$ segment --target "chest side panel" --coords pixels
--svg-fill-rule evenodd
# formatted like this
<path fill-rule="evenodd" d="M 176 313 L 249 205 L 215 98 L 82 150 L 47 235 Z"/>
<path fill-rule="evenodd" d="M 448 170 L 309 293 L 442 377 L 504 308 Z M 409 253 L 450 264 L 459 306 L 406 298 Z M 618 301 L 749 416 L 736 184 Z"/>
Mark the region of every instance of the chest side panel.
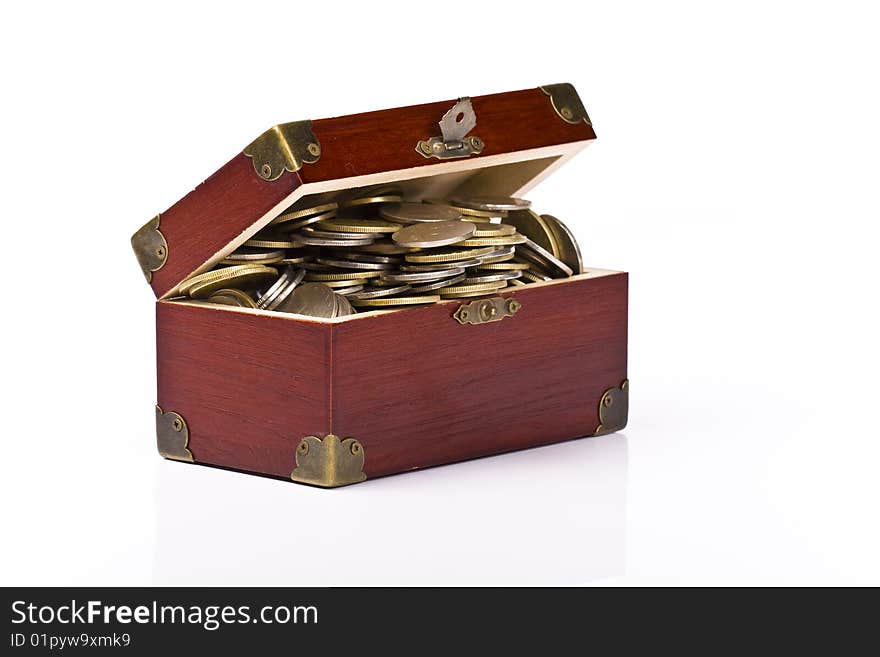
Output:
<path fill-rule="evenodd" d="M 416 151 L 418 141 L 440 135 L 439 121 L 457 100 L 439 102 L 313 121 L 312 128 L 323 149 L 320 160 L 304 168 L 299 172 L 304 182 L 317 182 L 415 167 L 427 167 L 440 161 L 434 158 L 426 158 Z M 592 126 L 584 122 L 572 124 L 561 119 L 554 109 L 550 97 L 538 88 L 471 98 L 477 123 L 470 134 L 478 137 L 486 144 L 481 154 L 470 156 L 475 158 L 580 141 L 596 139 Z"/>
<path fill-rule="evenodd" d="M 329 326 L 167 302 L 158 302 L 157 309 L 158 404 L 163 410 L 179 413 L 186 420 L 190 438 L 189 446 L 194 461 L 283 477 L 289 476 L 295 464 L 295 449 L 304 435 L 324 435 L 329 429 Z"/>
<path fill-rule="evenodd" d="M 240 153 L 209 178 L 160 215 L 159 229 L 167 242 L 167 259 L 161 268 L 152 273 L 151 286 L 158 297 L 164 295 L 233 240 L 258 219 L 270 210 L 301 184 L 298 174 L 286 172 L 275 181 L 264 181 L 255 171 L 252 159 Z"/>
<path fill-rule="evenodd" d="M 365 471 L 369 477 L 592 435 L 599 425 L 598 405 L 605 390 L 620 385 L 627 375 L 627 274 L 621 273 L 598 278 L 572 280 L 563 284 L 523 289 L 499 296 L 515 298 L 523 305 L 515 316 L 480 325 L 461 325 L 451 317 L 460 304 L 450 303 L 340 324 L 333 331 L 332 427 L 337 436 L 354 436 L 365 446 Z"/>

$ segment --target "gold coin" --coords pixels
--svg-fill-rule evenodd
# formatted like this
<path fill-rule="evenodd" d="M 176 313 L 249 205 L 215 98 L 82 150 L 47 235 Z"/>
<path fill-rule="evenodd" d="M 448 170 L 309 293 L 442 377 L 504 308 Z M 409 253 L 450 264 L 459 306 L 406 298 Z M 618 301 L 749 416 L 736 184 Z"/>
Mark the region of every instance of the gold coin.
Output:
<path fill-rule="evenodd" d="M 477 268 L 481 269 L 501 271 L 521 271 L 530 269 L 531 265 L 529 263 L 515 262 L 500 262 L 496 263 L 483 263 Z"/>
<path fill-rule="evenodd" d="M 346 288 L 352 286 L 362 286 L 366 282 L 365 279 L 344 279 L 325 281 L 309 281 L 308 277 L 306 277 L 306 281 L 311 282 L 319 282 L 328 287 L 336 289 L 337 288 Z"/>
<path fill-rule="evenodd" d="M 516 228 L 511 225 L 502 223 L 500 224 L 492 224 L 484 223 L 477 227 L 473 236 L 475 238 L 502 237 L 516 234 Z"/>
<path fill-rule="evenodd" d="M 342 203 L 342 207 L 353 207 L 381 203 L 397 203 L 403 200 L 402 196 L 399 194 L 387 194 L 385 195 L 367 196 L 349 200 Z"/>
<path fill-rule="evenodd" d="M 384 255 L 399 255 L 414 252 L 420 250 L 401 246 L 390 241 L 378 240 L 372 244 L 363 246 L 359 246 L 351 250 L 354 252 L 361 253 Z"/>
<path fill-rule="evenodd" d="M 467 285 L 456 285 L 438 289 L 439 295 L 458 294 L 473 292 L 490 291 L 503 288 L 507 286 L 506 281 L 493 281 Z"/>
<path fill-rule="evenodd" d="M 509 261 L 515 257 L 515 246 L 509 246 L 502 249 L 492 251 L 491 253 L 482 258 L 482 264 L 492 264 Z"/>
<path fill-rule="evenodd" d="M 522 210 L 515 212 L 511 212 L 505 221 L 515 227 L 519 233 L 530 239 L 549 252 L 557 257 L 560 250 L 553 232 L 549 223 L 538 214 L 530 210 Z"/>
<path fill-rule="evenodd" d="M 378 277 L 383 272 L 379 270 L 366 270 L 339 272 L 337 269 L 335 273 L 308 272 L 306 275 L 306 280 L 323 282 L 334 281 L 360 280 L 374 278 Z"/>
<path fill-rule="evenodd" d="M 510 287 L 526 286 L 527 284 L 521 280 L 517 279 L 513 279 L 509 281 L 508 282 Z"/>
<path fill-rule="evenodd" d="M 334 211 L 338 208 L 338 204 L 334 202 L 324 204 L 297 210 L 287 211 L 275 218 L 271 223 L 276 224 L 285 223 L 299 219 L 327 213 Z"/>
<path fill-rule="evenodd" d="M 459 246 L 473 247 L 480 246 L 503 246 L 520 244 L 525 241 L 525 237 L 518 234 L 508 236 L 477 238 L 469 238 L 455 244 Z"/>
<path fill-rule="evenodd" d="M 234 276 L 240 272 L 246 272 L 252 270 L 262 270 L 271 269 L 263 265 L 250 263 L 248 264 L 241 264 L 208 271 L 191 277 L 181 283 L 179 289 L 180 293 L 186 295 L 192 286 L 206 281 L 210 281 L 218 279 L 226 279 Z"/>
<path fill-rule="evenodd" d="M 385 297 L 362 299 L 351 299 L 351 304 L 356 307 L 381 307 L 406 305 L 429 304 L 439 302 L 442 297 L 434 295 L 418 295 L 420 296 L 398 297 Z"/>
<path fill-rule="evenodd" d="M 561 221 L 554 216 L 545 214 L 540 216 L 548 225 L 555 239 L 555 244 L 558 248 L 560 252 L 554 254 L 560 260 L 567 265 L 577 274 L 583 273 L 583 264 L 580 250 L 577 242 L 571 230 Z"/>
<path fill-rule="evenodd" d="M 467 221 L 472 221 L 471 217 L 481 217 L 487 220 L 497 218 L 504 218 L 507 212 L 500 212 L 486 211 L 464 207 L 457 204 L 451 201 L 443 199 L 425 199 L 423 202 L 431 204 L 445 205 L 454 209 L 467 216 Z"/>
<path fill-rule="evenodd" d="M 469 259 L 489 254 L 494 250 L 491 246 L 481 248 L 461 248 L 435 249 L 430 251 L 413 253 L 408 253 L 404 256 L 406 261 L 418 263 L 428 263 L 451 262 Z"/>
<path fill-rule="evenodd" d="M 526 270 L 523 273 L 522 278 L 526 279 L 532 282 L 544 282 L 553 279 L 549 276 L 544 274 Z"/>
<path fill-rule="evenodd" d="M 491 290 L 484 290 L 467 292 L 449 293 L 445 293 L 441 290 L 441 295 L 443 299 L 449 299 L 484 296 L 486 295 L 493 294 L 504 288 L 496 288 Z"/>
<path fill-rule="evenodd" d="M 260 269 L 252 268 L 248 270 L 231 273 L 224 277 L 220 277 L 199 282 L 188 286 L 188 295 L 193 298 L 204 298 L 209 296 L 217 290 L 230 286 L 241 287 L 259 283 L 272 278 L 278 274 L 274 268 L 260 266 Z"/>
<path fill-rule="evenodd" d="M 336 218 L 320 222 L 317 226 L 322 229 L 330 231 L 366 234 L 379 233 L 394 233 L 402 227 L 398 224 L 378 219 L 363 219 L 336 217 Z"/>
<path fill-rule="evenodd" d="M 320 214 L 319 214 L 302 219 L 283 223 L 279 226 L 278 230 L 286 232 L 293 232 L 306 226 L 314 224 L 318 222 L 328 220 L 334 218 L 336 214 L 335 210 Z"/>
<path fill-rule="evenodd" d="M 257 305 L 253 298 L 241 290 L 233 288 L 224 288 L 217 291 L 210 295 L 207 300 L 211 303 L 236 307 L 257 308 Z"/>

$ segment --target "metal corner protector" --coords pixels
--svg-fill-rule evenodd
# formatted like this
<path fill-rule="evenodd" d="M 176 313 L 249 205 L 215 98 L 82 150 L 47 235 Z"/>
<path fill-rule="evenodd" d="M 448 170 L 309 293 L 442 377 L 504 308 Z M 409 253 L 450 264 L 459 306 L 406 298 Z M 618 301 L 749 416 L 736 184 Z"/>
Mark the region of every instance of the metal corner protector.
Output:
<path fill-rule="evenodd" d="M 193 453 L 188 449 L 189 437 L 188 427 L 182 415 L 172 411 L 163 411 L 161 407 L 156 405 L 156 423 L 157 445 L 160 455 L 167 459 L 189 462 L 194 462 Z"/>
<path fill-rule="evenodd" d="M 148 283 L 152 282 L 152 274 L 160 269 L 165 265 L 168 255 L 168 245 L 165 237 L 159 229 L 160 221 L 160 215 L 156 215 L 136 232 L 131 238 L 131 244 L 142 271 Z"/>
<path fill-rule="evenodd" d="M 367 478 L 363 471 L 365 456 L 363 445 L 353 437 L 342 439 L 333 434 L 328 434 L 322 439 L 315 436 L 307 436 L 301 440 L 296 450 L 296 467 L 289 476 L 295 482 L 328 488 L 343 486 L 363 481 Z"/>
<path fill-rule="evenodd" d="M 629 382 L 626 378 L 619 386 L 610 388 L 604 392 L 600 400 L 598 409 L 599 415 L 599 425 L 593 435 L 598 436 L 620 431 L 626 427 L 628 419 L 629 395 Z"/>
<path fill-rule="evenodd" d="M 245 148 L 243 152 L 245 156 L 252 158 L 255 171 L 265 181 L 276 181 L 285 171 L 296 172 L 304 165 L 317 162 L 321 155 L 321 147 L 312 130 L 312 121 L 307 120 L 276 125 L 266 131 Z"/>
<path fill-rule="evenodd" d="M 592 126 L 591 121 L 581 100 L 574 86 L 568 82 L 541 86 L 540 90 L 550 97 L 551 103 L 554 110 L 558 116 L 568 123 L 573 124 L 577 124 L 582 121 Z"/>

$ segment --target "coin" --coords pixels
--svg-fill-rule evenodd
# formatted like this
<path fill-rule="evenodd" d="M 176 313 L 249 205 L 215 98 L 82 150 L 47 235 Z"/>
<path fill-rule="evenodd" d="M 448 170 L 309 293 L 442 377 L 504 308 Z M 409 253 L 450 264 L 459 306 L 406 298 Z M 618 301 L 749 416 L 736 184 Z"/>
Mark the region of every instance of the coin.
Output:
<path fill-rule="evenodd" d="M 401 261 L 399 257 L 356 253 L 349 250 L 337 249 L 333 249 L 332 253 L 340 259 L 349 262 L 349 261 L 380 264 L 395 264 Z"/>
<path fill-rule="evenodd" d="M 336 306 L 336 311 L 333 317 L 340 317 L 355 314 L 356 311 L 347 298 L 339 293 L 337 289 L 335 296 Z"/>
<path fill-rule="evenodd" d="M 465 292 L 450 292 L 444 293 L 441 289 L 440 292 L 443 299 L 450 299 L 485 296 L 496 293 L 500 290 L 506 289 L 506 285 L 492 289 L 484 290 L 477 290 Z"/>
<path fill-rule="evenodd" d="M 323 204 L 299 209 L 289 209 L 278 216 L 270 223 L 275 224 L 285 223 L 308 217 L 330 213 L 334 213 L 338 207 L 338 203 L 333 202 Z"/>
<path fill-rule="evenodd" d="M 429 282 L 460 275 L 465 273 L 464 268 L 450 268 L 444 270 L 401 273 L 403 272 L 382 272 L 380 278 L 382 281 L 394 283 Z"/>
<path fill-rule="evenodd" d="M 524 211 L 511 212 L 505 221 L 515 227 L 519 233 L 527 237 L 552 254 L 558 253 L 558 247 L 555 242 L 555 238 L 548 222 L 536 213 L 530 210 L 522 210 Z"/>
<path fill-rule="evenodd" d="M 285 240 L 280 238 L 273 239 L 252 239 L 245 242 L 244 247 L 254 247 L 274 249 L 281 249 L 296 248 L 301 246 L 299 243 L 290 239 Z"/>
<path fill-rule="evenodd" d="M 494 250 L 482 257 L 482 264 L 492 264 L 511 260 L 515 254 L 515 246 L 510 246 L 495 250 Z"/>
<path fill-rule="evenodd" d="M 305 283 L 297 288 L 283 303 L 276 308 L 277 311 L 319 317 L 331 318 L 337 313 L 336 295 L 331 288 L 321 283 Z"/>
<path fill-rule="evenodd" d="M 569 228 L 563 222 L 551 215 L 544 214 L 539 216 L 548 224 L 555 239 L 554 241 L 559 250 L 554 254 L 577 274 L 583 273 L 584 269 L 580 250 L 577 242 Z"/>
<path fill-rule="evenodd" d="M 462 283 L 462 285 L 471 285 L 490 282 L 508 281 L 508 280 L 520 278 L 522 275 L 522 271 L 510 271 L 506 272 L 499 272 L 483 274 L 479 274 L 467 277 Z"/>
<path fill-rule="evenodd" d="M 282 272 L 278 279 L 261 295 L 257 297 L 256 304 L 258 308 L 271 310 L 278 306 L 296 287 L 304 279 L 305 271 L 301 269 L 297 269 L 292 266 L 288 266 Z"/>
<path fill-rule="evenodd" d="M 343 207 L 355 207 L 373 204 L 390 203 L 394 203 L 401 202 L 403 199 L 399 192 L 390 194 L 367 196 L 352 199 L 343 202 Z"/>
<path fill-rule="evenodd" d="M 337 279 L 339 280 L 323 281 L 309 281 L 312 282 L 319 282 L 335 290 L 343 289 L 357 285 L 362 285 L 368 282 L 364 279 Z M 307 276 L 306 280 L 308 280 Z"/>
<path fill-rule="evenodd" d="M 551 276 L 535 271 L 531 271 L 527 270 L 522 272 L 522 278 L 528 280 L 532 282 L 542 282 L 552 280 Z"/>
<path fill-rule="evenodd" d="M 482 263 L 478 268 L 482 270 L 499 271 L 518 271 L 530 269 L 530 263 L 515 262 L 507 261 L 509 262 L 489 263 Z"/>
<path fill-rule="evenodd" d="M 318 237 L 334 239 L 359 240 L 364 240 L 364 234 L 362 233 L 324 230 L 311 226 L 307 226 L 303 228 L 299 234 L 311 237 Z M 321 226 L 323 224 L 316 224 L 317 226 Z"/>
<path fill-rule="evenodd" d="M 258 283 L 268 279 L 278 272 L 273 268 L 262 265 L 246 265 L 239 269 L 235 267 L 228 267 L 208 273 L 217 275 L 193 282 L 193 280 L 188 281 L 185 294 L 193 298 L 206 298 L 219 289 L 230 287 L 244 287 Z"/>
<path fill-rule="evenodd" d="M 323 282 L 332 281 L 363 280 L 378 277 L 384 272 L 376 271 L 354 271 L 340 272 L 337 270 L 333 270 L 333 273 L 309 272 L 306 275 L 306 280 Z"/>
<path fill-rule="evenodd" d="M 573 275 L 573 270 L 549 252 L 531 240 L 527 239 L 517 247 L 517 253 L 531 262 L 547 267 L 551 271 L 555 270 L 561 272 L 564 276 L 568 277 Z"/>
<path fill-rule="evenodd" d="M 280 261 L 285 257 L 285 252 L 283 249 L 271 250 L 256 248 L 242 247 L 227 256 L 221 264 L 241 264 L 245 263 L 264 264 L 271 264 Z"/>
<path fill-rule="evenodd" d="M 256 308 L 256 304 L 250 296 L 241 290 L 233 288 L 225 288 L 216 291 L 207 298 L 208 302 L 217 304 L 237 307 Z"/>
<path fill-rule="evenodd" d="M 498 212 L 522 210 L 530 207 L 531 203 L 526 200 L 517 198 L 498 196 L 469 196 L 465 197 L 455 197 L 450 200 L 454 205 L 485 212 Z"/>
<path fill-rule="evenodd" d="M 423 202 L 428 204 L 445 206 L 452 208 L 461 214 L 466 216 L 466 220 L 471 221 L 478 221 L 474 217 L 483 219 L 487 221 L 493 219 L 502 219 L 507 213 L 491 212 L 471 209 L 457 204 L 449 200 L 443 199 L 425 199 Z"/>
<path fill-rule="evenodd" d="M 360 240 L 346 239 L 336 239 L 313 237 L 299 234 L 296 239 L 305 245 L 324 246 L 362 246 L 371 244 L 374 240 L 365 235 L 365 239 Z"/>
<path fill-rule="evenodd" d="M 441 296 L 454 294 L 458 294 L 474 292 L 483 292 L 496 290 L 507 286 L 506 281 L 494 281 L 467 285 L 457 285 L 441 288 L 438 292 Z"/>
<path fill-rule="evenodd" d="M 501 246 L 521 244 L 526 240 L 525 236 L 517 234 L 507 236 L 476 238 L 470 238 L 457 243 L 460 246 Z"/>
<path fill-rule="evenodd" d="M 333 288 L 335 293 L 339 295 L 347 295 L 358 292 L 364 290 L 365 286 L 361 284 L 357 285 L 352 285 L 347 287 Z"/>
<path fill-rule="evenodd" d="M 442 221 L 414 224 L 402 228 L 392 235 L 393 242 L 408 247 L 431 248 L 453 244 L 469 237 L 473 234 L 475 227 L 471 222 L 457 221 Z"/>
<path fill-rule="evenodd" d="M 412 272 L 423 271 L 436 271 L 450 268 L 451 266 L 465 268 L 478 266 L 483 262 L 481 258 L 473 258 L 466 260 L 461 260 L 450 263 L 446 262 L 419 264 L 404 263 L 399 265 L 400 270 L 405 272 L 414 271 Z"/>
<path fill-rule="evenodd" d="M 501 223 L 502 224 L 484 224 L 477 225 L 473 238 L 498 237 L 502 237 L 516 234 L 516 229 L 513 225 Z"/>
<path fill-rule="evenodd" d="M 408 253 L 404 256 L 407 262 L 415 262 L 419 263 L 428 262 L 454 262 L 457 260 L 469 260 L 473 258 L 478 258 L 489 254 L 493 251 L 491 246 L 481 248 L 459 249 L 435 249 L 432 251 L 428 251 L 416 253 Z"/>
<path fill-rule="evenodd" d="M 515 287 L 524 286 L 527 284 L 526 283 L 519 279 L 513 279 L 507 282 L 509 287 Z"/>
<path fill-rule="evenodd" d="M 460 220 L 462 215 L 459 211 L 447 206 L 418 203 L 396 203 L 383 206 L 380 210 L 380 215 L 384 218 L 398 223 L 405 224 L 441 221 L 455 221 Z"/>
<path fill-rule="evenodd" d="M 366 299 L 379 298 L 401 293 L 411 289 L 409 285 L 397 285 L 399 286 L 374 288 L 355 293 L 349 296 L 350 299 Z"/>
<path fill-rule="evenodd" d="M 356 247 L 356 252 L 361 253 L 385 255 L 401 255 L 418 250 L 398 245 L 389 240 L 378 240 L 369 245 Z"/>
<path fill-rule="evenodd" d="M 352 306 L 359 307 L 369 307 L 373 306 L 378 307 L 425 304 L 435 303 L 440 301 L 442 297 L 435 295 L 421 295 L 417 296 L 395 297 L 386 297 L 362 299 L 351 299 Z"/>
<path fill-rule="evenodd" d="M 379 233 L 393 233 L 401 229 L 400 224 L 398 224 L 380 219 L 365 219 L 342 217 L 337 217 L 330 220 L 320 222 L 318 225 L 321 229 L 341 232 L 362 233 L 366 234 Z"/>
<path fill-rule="evenodd" d="M 452 278 L 447 278 L 432 282 L 411 287 L 411 291 L 414 293 L 419 293 L 437 290 L 441 288 L 450 286 L 462 282 L 465 278 L 467 274 L 463 273 Z"/>
<path fill-rule="evenodd" d="M 388 270 L 394 268 L 394 264 L 388 263 L 364 262 L 351 260 L 317 257 L 317 263 L 335 267 L 359 270 Z"/>
<path fill-rule="evenodd" d="M 285 222 L 278 225 L 278 230 L 286 232 L 290 232 L 298 230 L 306 226 L 330 219 L 336 216 L 336 210 L 311 216 L 294 221 Z"/>

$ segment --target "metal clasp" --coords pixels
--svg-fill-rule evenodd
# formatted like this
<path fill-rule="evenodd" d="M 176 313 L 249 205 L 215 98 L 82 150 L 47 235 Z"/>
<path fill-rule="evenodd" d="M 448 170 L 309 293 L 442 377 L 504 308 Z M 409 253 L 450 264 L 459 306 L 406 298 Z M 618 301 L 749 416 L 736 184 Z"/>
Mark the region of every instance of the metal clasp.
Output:
<path fill-rule="evenodd" d="M 444 114 L 439 124 L 441 136 L 419 141 L 416 147 L 417 152 L 427 158 L 435 157 L 439 159 L 448 159 L 465 157 L 482 152 L 485 144 L 479 137 L 466 135 L 476 126 L 476 117 L 469 97 L 463 97 L 448 111 Z"/>
<path fill-rule="evenodd" d="M 452 316 L 461 324 L 479 324 L 503 320 L 506 317 L 515 315 L 523 305 L 517 300 L 512 298 L 495 297 L 488 299 L 482 299 L 461 305 Z"/>

